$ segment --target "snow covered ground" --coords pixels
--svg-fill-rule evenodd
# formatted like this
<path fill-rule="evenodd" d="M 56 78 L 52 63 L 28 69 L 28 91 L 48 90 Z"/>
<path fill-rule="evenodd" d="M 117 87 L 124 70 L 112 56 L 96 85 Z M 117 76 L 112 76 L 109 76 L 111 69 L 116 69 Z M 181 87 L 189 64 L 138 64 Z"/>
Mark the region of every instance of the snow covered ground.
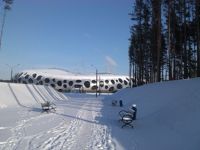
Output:
<path fill-rule="evenodd" d="M 93 95 L 87 94 L 63 94 L 56 91 L 50 87 L 32 85 L 0 83 L 0 149 L 5 150 L 56 150 L 61 149 L 65 150 L 69 149 L 76 150 L 96 150 L 100 149 L 135 150 L 200 150 L 200 78 L 195 79 L 175 81 L 151 84 L 132 89 L 125 89 L 112 95 L 102 95 L 97 98 Z M 128 109 L 133 103 L 137 104 L 138 111 L 137 120 L 133 122 L 134 128 L 125 127 L 121 128 L 121 124 L 118 120 L 118 112 L 123 109 Z M 42 112 L 40 104 L 47 100 L 53 102 L 57 106 L 56 110 L 49 113 Z M 123 100 L 124 107 L 114 106 L 111 105 L 112 100 Z"/>

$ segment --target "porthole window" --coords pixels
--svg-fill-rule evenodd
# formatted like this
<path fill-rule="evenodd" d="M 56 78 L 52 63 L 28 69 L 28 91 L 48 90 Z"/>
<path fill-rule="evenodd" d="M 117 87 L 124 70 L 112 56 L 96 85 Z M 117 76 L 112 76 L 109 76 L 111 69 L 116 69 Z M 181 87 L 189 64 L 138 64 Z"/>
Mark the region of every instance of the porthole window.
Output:
<path fill-rule="evenodd" d="M 120 77 L 119 79 L 119 82 L 122 83 L 123 83 L 123 81 Z"/>
<path fill-rule="evenodd" d="M 113 80 L 110 81 L 112 82 L 110 83 L 115 84 L 115 81 Z"/>
<path fill-rule="evenodd" d="M 32 75 L 33 77 L 34 78 L 38 75 L 35 73 Z"/>
<path fill-rule="evenodd" d="M 121 84 L 117 84 L 117 89 L 122 89 L 122 85 Z"/>
<path fill-rule="evenodd" d="M 105 89 L 108 89 L 108 86 L 106 84 Z"/>
<path fill-rule="evenodd" d="M 114 90 L 114 87 L 110 87 L 109 90 L 111 92 L 115 91 Z"/>
<path fill-rule="evenodd" d="M 94 90 L 98 89 L 98 88 L 95 84 L 94 87 L 93 85 L 91 89 Z"/>
<path fill-rule="evenodd" d="M 69 81 L 69 86 L 72 86 L 73 85 L 73 81 Z"/>
<path fill-rule="evenodd" d="M 55 82 L 55 78 L 53 78 L 52 81 Z"/>
<path fill-rule="evenodd" d="M 90 87 L 90 82 L 89 81 L 85 81 L 84 84 L 85 87 L 88 88 Z"/>
<path fill-rule="evenodd" d="M 25 79 L 28 79 L 29 75 L 27 75 L 26 74 Z"/>
<path fill-rule="evenodd" d="M 65 84 L 62 86 L 65 88 L 67 88 L 67 85 Z"/>
<path fill-rule="evenodd" d="M 37 78 L 38 81 L 41 80 L 42 76 L 40 74 Z"/>
<path fill-rule="evenodd" d="M 76 84 L 77 83 L 83 82 L 80 80 L 76 80 Z"/>
<path fill-rule="evenodd" d="M 33 83 L 33 81 L 30 77 L 28 81 L 29 83 Z"/>
<path fill-rule="evenodd" d="M 124 79 L 124 84 L 127 85 L 129 83 L 125 80 Z"/>
<path fill-rule="evenodd" d="M 100 81 L 99 83 L 100 87 L 103 87 L 104 85 L 104 81 Z"/>
<path fill-rule="evenodd" d="M 63 83 L 67 83 L 67 80 L 63 80 Z"/>
<path fill-rule="evenodd" d="M 75 88 L 81 88 L 83 86 L 79 84 L 75 84 L 74 87 Z"/>
<path fill-rule="evenodd" d="M 55 88 L 55 84 L 51 84 L 52 87 Z"/>
<path fill-rule="evenodd" d="M 62 89 L 58 89 L 59 93 L 60 92 L 64 91 Z"/>
<path fill-rule="evenodd" d="M 108 85 L 109 81 L 110 80 L 105 80 L 105 84 L 106 82 Z"/>
<path fill-rule="evenodd" d="M 57 81 L 57 85 L 60 86 L 62 86 L 62 82 L 61 81 Z"/>
<path fill-rule="evenodd" d="M 49 78 L 45 78 L 45 83 L 49 83 L 50 79 L 49 81 Z"/>
<path fill-rule="evenodd" d="M 43 85 L 43 81 L 39 81 L 39 84 L 42 85 Z"/>
<path fill-rule="evenodd" d="M 96 80 L 92 80 L 92 83 L 96 83 Z"/>

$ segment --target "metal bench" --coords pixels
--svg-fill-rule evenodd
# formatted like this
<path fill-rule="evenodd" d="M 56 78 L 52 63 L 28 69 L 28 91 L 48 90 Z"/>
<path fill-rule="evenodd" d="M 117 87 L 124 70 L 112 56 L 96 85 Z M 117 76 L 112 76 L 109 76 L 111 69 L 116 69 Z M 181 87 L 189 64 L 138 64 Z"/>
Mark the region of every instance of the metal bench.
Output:
<path fill-rule="evenodd" d="M 133 125 L 130 123 L 134 122 L 132 121 L 136 119 L 134 119 L 135 117 L 135 111 L 134 110 L 130 108 L 129 110 L 121 110 L 119 113 L 119 118 L 120 116 L 119 121 L 121 121 L 123 123 L 122 128 L 126 126 L 129 126 L 133 128 Z"/>
<path fill-rule="evenodd" d="M 47 101 L 43 103 L 41 103 L 42 110 L 47 112 L 51 110 L 54 110 L 55 112 L 56 106 L 55 104 L 48 101 Z"/>
<path fill-rule="evenodd" d="M 133 125 L 131 124 L 133 121 L 133 112 L 125 110 L 121 110 L 119 113 L 119 121 L 123 123 L 122 128 L 125 126 L 131 126 L 133 129 Z"/>

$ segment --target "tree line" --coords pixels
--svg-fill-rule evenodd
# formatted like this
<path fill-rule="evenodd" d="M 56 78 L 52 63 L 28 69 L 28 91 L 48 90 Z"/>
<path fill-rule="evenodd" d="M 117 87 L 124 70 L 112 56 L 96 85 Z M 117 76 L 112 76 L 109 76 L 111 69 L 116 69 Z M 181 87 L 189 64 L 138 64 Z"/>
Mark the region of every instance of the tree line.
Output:
<path fill-rule="evenodd" d="M 129 69 L 130 76 L 133 80 L 133 85 L 138 85 L 155 82 L 170 80 L 186 79 L 187 78 L 200 77 L 200 0 L 135 0 L 133 4 L 133 9 L 130 15 L 131 19 L 133 23 L 130 29 L 131 35 L 129 41 L 130 41 L 129 52 Z"/>

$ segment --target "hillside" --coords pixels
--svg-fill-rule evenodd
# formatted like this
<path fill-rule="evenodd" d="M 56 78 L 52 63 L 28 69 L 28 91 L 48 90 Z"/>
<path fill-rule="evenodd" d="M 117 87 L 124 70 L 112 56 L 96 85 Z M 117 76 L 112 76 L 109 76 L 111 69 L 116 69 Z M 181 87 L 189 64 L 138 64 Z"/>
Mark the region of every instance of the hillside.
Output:
<path fill-rule="evenodd" d="M 197 79 L 174 81 L 151 84 L 132 89 L 126 89 L 119 92 L 111 96 L 111 99 L 122 99 L 126 107 L 127 107 L 134 103 L 137 104 L 138 112 L 138 118 L 135 122 L 135 128 L 133 132 L 133 137 L 136 141 L 135 140 L 136 149 L 140 149 L 144 150 L 149 149 L 154 149 L 179 150 L 177 149 L 186 150 L 198 150 L 200 147 L 199 138 L 200 140 L 200 117 L 200 78 L 195 78 Z"/>

